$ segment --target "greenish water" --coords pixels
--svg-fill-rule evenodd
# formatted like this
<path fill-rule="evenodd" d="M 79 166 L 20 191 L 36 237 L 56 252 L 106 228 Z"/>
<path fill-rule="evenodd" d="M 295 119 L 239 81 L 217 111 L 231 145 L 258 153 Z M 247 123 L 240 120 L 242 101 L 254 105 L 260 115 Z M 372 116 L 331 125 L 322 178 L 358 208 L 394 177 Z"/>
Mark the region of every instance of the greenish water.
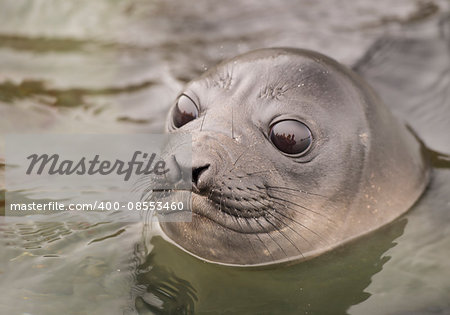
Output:
<path fill-rule="evenodd" d="M 397 38 L 427 38 L 427 42 L 393 44 L 376 57 L 370 70 L 362 70 L 375 88 L 380 90 L 395 113 L 413 127 L 431 149 L 443 154 L 433 154 L 433 177 L 429 188 L 414 208 L 399 220 L 377 232 L 320 257 L 303 263 L 254 269 L 231 268 L 204 263 L 180 251 L 144 227 L 142 223 L 119 223 L 107 217 L 96 223 L 82 223 L 75 217 L 61 217 L 51 222 L 35 222 L 28 220 L 12 223 L 0 219 L 0 314 L 282 314 L 446 314 L 450 312 L 450 267 L 448 263 L 450 243 L 450 139 L 450 66 L 445 51 L 446 43 L 433 40 L 440 32 L 449 34 L 450 28 L 439 28 L 438 22 L 449 10 L 449 2 L 379 1 L 232 1 L 227 3 L 129 0 L 64 1 L 40 0 L 0 0 L 0 209 L 4 212 L 4 135 L 8 133 L 149 133 L 162 131 L 166 111 L 184 83 L 221 60 L 259 47 L 290 46 L 315 49 L 349 65 L 354 64 L 380 36 L 393 36 Z M 406 87 L 394 85 L 388 79 L 397 77 Z M 434 55 L 425 54 L 421 47 L 433 48 Z M 409 91 L 406 78 L 412 79 Z"/>

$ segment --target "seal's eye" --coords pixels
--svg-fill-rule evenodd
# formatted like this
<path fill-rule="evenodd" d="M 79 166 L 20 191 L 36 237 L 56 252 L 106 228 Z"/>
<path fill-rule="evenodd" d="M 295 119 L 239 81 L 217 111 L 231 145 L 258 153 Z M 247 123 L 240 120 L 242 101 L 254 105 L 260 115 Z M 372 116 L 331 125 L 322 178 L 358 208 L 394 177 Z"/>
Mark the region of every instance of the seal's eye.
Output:
<path fill-rule="evenodd" d="M 296 120 L 284 120 L 278 122 L 271 126 L 269 136 L 273 144 L 281 151 L 286 154 L 293 155 L 297 155 L 306 152 L 310 147 L 312 143 L 312 135 L 310 129 L 304 124 Z"/>
<path fill-rule="evenodd" d="M 198 109 L 193 100 L 189 97 L 183 94 L 178 99 L 175 107 L 173 113 L 173 121 L 175 128 L 179 128 L 198 117 Z"/>

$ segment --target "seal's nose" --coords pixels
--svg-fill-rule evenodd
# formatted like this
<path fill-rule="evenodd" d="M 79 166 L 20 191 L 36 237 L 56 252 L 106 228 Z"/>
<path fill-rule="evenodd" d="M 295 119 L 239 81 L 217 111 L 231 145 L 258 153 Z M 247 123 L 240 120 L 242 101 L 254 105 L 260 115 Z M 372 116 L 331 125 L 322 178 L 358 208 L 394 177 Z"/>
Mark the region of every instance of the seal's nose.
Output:
<path fill-rule="evenodd" d="M 227 158 L 227 153 L 218 142 L 216 134 L 211 135 L 206 133 L 192 134 L 192 142 L 185 141 L 178 145 L 167 146 L 169 150 L 166 154 L 167 157 L 166 162 L 169 171 L 166 176 L 168 183 L 179 189 L 181 183 L 183 187 L 189 186 L 195 193 L 203 195 L 208 195 L 215 185 L 222 165 Z M 227 139 L 229 137 L 223 136 Z"/>
<path fill-rule="evenodd" d="M 208 190 L 209 184 L 211 180 L 210 176 L 213 176 L 212 171 L 211 163 L 204 161 L 192 161 L 176 155 L 172 155 L 168 162 L 169 171 L 166 175 L 166 179 L 169 183 L 176 184 L 180 182 L 184 182 L 188 184 L 189 177 L 192 184 L 193 190 L 198 193 L 205 192 Z"/>
<path fill-rule="evenodd" d="M 210 164 L 209 163 L 202 166 L 192 168 L 192 180 L 193 188 L 199 191 L 204 190 L 205 186 L 204 183 L 206 182 L 204 179 L 206 171 L 210 168 Z"/>

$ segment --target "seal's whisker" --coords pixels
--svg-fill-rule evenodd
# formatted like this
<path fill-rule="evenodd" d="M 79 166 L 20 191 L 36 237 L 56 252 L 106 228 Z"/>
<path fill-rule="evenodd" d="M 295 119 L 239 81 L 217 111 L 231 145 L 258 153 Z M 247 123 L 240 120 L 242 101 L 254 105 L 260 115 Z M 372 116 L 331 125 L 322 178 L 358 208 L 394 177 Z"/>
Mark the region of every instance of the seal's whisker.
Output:
<path fill-rule="evenodd" d="M 246 237 L 251 247 L 253 252 L 254 252 L 255 256 L 257 256 L 257 253 L 255 249 L 251 240 L 250 241 L 250 236 L 247 234 L 246 233 Z M 243 219 L 247 224 L 247 226 L 248 224 L 250 228 L 251 227 L 250 223 L 249 223 L 247 218 L 238 217 L 237 219 L 236 217 L 236 221 L 241 229 L 242 229 L 242 227 L 239 222 L 239 218 Z"/>
<path fill-rule="evenodd" d="M 246 175 L 251 176 L 251 175 L 260 174 L 269 173 L 277 170 L 275 169 L 266 169 L 264 170 L 252 172 L 247 172 Z"/>
<path fill-rule="evenodd" d="M 237 164 L 237 163 L 244 155 L 249 153 L 249 149 L 250 149 L 256 145 L 262 142 L 263 141 L 257 141 L 255 142 L 246 148 L 237 158 L 234 162 L 232 168 L 227 171 L 232 172 L 230 171 L 234 170 L 234 169 Z"/>
<path fill-rule="evenodd" d="M 202 130 L 204 123 L 207 113 L 206 111 L 205 113 L 202 120 L 200 128 L 200 131 L 202 131 Z"/>
<path fill-rule="evenodd" d="M 264 186 L 268 189 L 277 190 L 277 189 L 282 190 L 288 190 L 302 193 L 310 195 L 315 196 L 326 198 L 330 198 L 328 196 L 322 195 L 304 190 L 301 189 L 282 186 L 276 186 L 266 185 Z M 267 173 L 272 171 L 270 170 L 262 170 L 264 171 L 260 171 L 252 173 L 246 173 L 247 175 L 251 175 L 261 173 Z M 294 193 L 293 196 L 296 196 Z"/>
<path fill-rule="evenodd" d="M 282 220 L 277 217 L 274 216 L 273 213 L 268 212 L 269 216 L 270 215 L 279 221 L 285 226 L 290 229 L 299 236 L 306 242 L 311 246 L 311 244 L 305 237 L 295 230 L 290 226 L 287 224 Z M 272 206 L 271 210 L 276 213 L 277 213 L 275 209 Z M 257 200 L 255 201 L 259 202 L 261 205 L 265 206 L 264 205 L 261 201 Z M 302 252 L 299 249 L 299 251 L 302 255 L 303 256 Z M 265 216 L 264 218 L 267 220 L 267 219 Z M 273 227 L 277 228 L 276 226 Z"/>
<path fill-rule="evenodd" d="M 268 189 L 275 190 L 276 192 L 283 193 L 293 196 L 298 197 L 298 195 L 296 194 L 286 192 L 281 189 L 296 191 L 293 189 L 285 187 L 281 187 L 269 186 L 265 185 L 266 188 Z M 329 198 L 327 197 L 313 193 L 298 189 L 297 192 L 300 192 L 309 195 L 321 197 L 325 198 Z M 252 191 L 258 192 L 259 190 L 250 187 L 246 188 Z M 278 190 L 276 189 L 280 189 L 280 191 L 276 191 Z"/>
<path fill-rule="evenodd" d="M 148 212 L 147 213 L 145 216 L 145 221 L 148 225 L 150 223 L 151 226 L 151 221 L 152 223 L 154 216 L 155 218 L 155 213 L 152 211 Z"/>
<path fill-rule="evenodd" d="M 148 191 L 153 190 L 152 181 L 148 181 L 148 182 L 143 183 L 137 186 L 136 185 L 136 190 L 138 191 L 143 189 L 144 192 Z"/>
<path fill-rule="evenodd" d="M 242 218 L 238 213 L 236 208 L 233 208 L 235 215 L 236 213 L 235 220 L 236 222 L 239 226 L 241 230 L 243 230 L 241 224 L 240 226 L 239 218 L 244 219 L 244 220 L 251 229 L 251 226 L 247 219 L 248 218 Z M 249 242 L 252 249 L 256 256 L 257 256 L 257 253 L 254 247 L 253 246 L 252 242 L 248 234 L 246 234 L 246 237 L 248 241 Z M 223 196 L 223 192 L 221 195 L 221 200 Z"/>
<path fill-rule="evenodd" d="M 231 128 L 231 133 L 233 141 L 235 139 L 234 136 L 234 117 L 233 112 L 234 114 L 233 108 L 232 106 L 231 111 L 231 123 L 232 121 Z"/>
<path fill-rule="evenodd" d="M 265 234 L 267 234 L 274 243 L 279 247 L 286 257 L 289 257 L 283 248 L 273 237 L 270 233 L 271 232 L 266 230 L 260 222 L 256 219 L 255 218 L 255 222 L 261 227 Z M 270 251 L 269 252 L 270 254 Z"/>
<path fill-rule="evenodd" d="M 143 221 L 144 223 L 144 228 L 146 228 L 146 227 L 152 220 L 155 215 L 156 214 L 152 211 L 146 211 L 144 215 Z M 150 190 L 147 194 L 146 200 L 141 198 L 141 200 L 146 201 L 151 200 L 151 199 L 153 196 L 153 190 Z"/>
<path fill-rule="evenodd" d="M 233 208 L 235 215 L 234 217 L 236 222 L 239 226 L 239 227 L 242 231 L 242 227 L 239 221 L 240 218 L 244 220 L 250 228 L 252 227 L 250 223 L 247 219 L 240 216 L 236 209 L 237 208 Z M 250 241 L 250 237 L 247 233 L 246 236 L 246 237 L 248 241 L 250 244 L 250 246 L 255 254 L 256 256 L 257 254 L 255 248 L 254 249 L 251 239 Z M 219 210 L 221 210 L 222 212 L 221 205 L 223 196 L 223 192 L 220 196 L 220 201 Z M 268 248 L 267 250 L 269 250 Z M 264 246 L 264 243 L 263 244 Z M 270 254 L 270 251 L 269 252 Z"/>
<path fill-rule="evenodd" d="M 152 190 L 151 186 L 147 186 L 142 192 L 140 198 L 141 200 L 145 200 L 149 198 L 151 193 L 152 193 L 153 189 Z"/>
<path fill-rule="evenodd" d="M 320 238 L 327 243 L 326 239 L 322 236 L 316 232 L 310 229 L 310 228 L 294 219 L 278 211 L 277 212 L 275 208 L 274 211 L 274 213 L 276 213 L 280 215 L 288 220 L 292 220 L 291 221 L 306 229 Z"/>
<path fill-rule="evenodd" d="M 255 235 L 264 247 L 265 247 L 272 259 L 273 260 L 275 260 L 270 250 L 267 246 L 262 240 L 258 234 L 259 233 L 252 234 Z M 249 227 L 252 229 L 252 227 L 249 221 L 248 222 L 248 218 L 242 217 Z M 284 253 L 284 251 L 277 242 L 273 241 L 283 250 Z M 235 208 L 233 208 L 234 212 L 237 213 L 237 209 Z M 259 223 L 256 219 L 255 221 L 264 229 Z M 238 213 L 237 215 L 239 217 L 240 217 Z M 268 234 L 266 231 L 264 232 Z M 247 237 L 248 238 L 249 238 L 248 234 Z M 253 245 L 251 245 L 252 247 L 253 249 Z M 269 237 L 271 237 L 270 234 Z M 255 253 L 256 255 L 256 252 Z"/>
<path fill-rule="evenodd" d="M 286 234 L 281 231 L 281 229 L 278 229 L 275 224 L 270 221 L 269 220 L 267 217 L 264 217 L 266 221 L 270 224 L 275 227 L 276 231 L 279 233 L 295 247 L 302 257 L 304 257 L 302 252 L 298 247 Z M 282 220 L 279 219 L 274 216 L 271 216 L 276 219 L 277 219 L 287 227 L 291 229 L 292 230 L 292 229 L 289 225 L 285 224 Z M 300 234 L 296 233 L 297 235 L 301 236 Z M 294 229 L 293 231 L 296 232 Z"/>
<path fill-rule="evenodd" d="M 132 190 L 135 191 L 135 189 L 139 189 L 143 186 L 146 185 L 151 182 L 151 175 L 143 175 L 138 178 L 134 184 Z"/>
<path fill-rule="evenodd" d="M 272 260 L 276 260 L 275 259 L 272 254 L 270 250 L 265 243 L 266 242 L 263 242 L 259 235 L 257 234 L 259 233 L 256 233 L 252 235 L 255 235 L 263 246 L 264 247 L 265 247 L 269 254 L 272 259 Z"/>
<path fill-rule="evenodd" d="M 306 206 L 301 205 L 297 203 L 291 201 L 287 199 L 279 197 L 272 195 L 270 195 L 271 198 L 288 203 L 289 203 L 296 206 L 313 213 L 323 217 L 329 220 L 331 220 L 328 216 L 324 215 L 324 214 L 306 207 Z"/>
<path fill-rule="evenodd" d="M 266 188 L 274 190 L 287 190 L 292 191 L 299 192 L 310 195 L 315 196 L 326 198 L 330 198 L 328 196 L 322 195 L 315 193 L 310 192 L 296 188 L 296 189 L 288 187 L 280 186 L 274 186 L 266 185 Z M 296 196 L 295 194 L 292 195 Z M 285 193 L 287 193 L 286 191 Z"/>
<path fill-rule="evenodd" d="M 283 203 L 278 201 L 273 200 L 271 201 L 282 206 L 286 209 L 291 210 L 297 213 L 302 215 L 307 218 L 312 220 L 316 220 L 316 219 L 311 217 L 298 209 L 294 207 Z M 330 228 L 334 228 L 336 226 L 336 222 L 333 220 L 327 217 L 324 218 L 328 220 L 324 222 L 323 222 L 326 226 Z"/>
<path fill-rule="evenodd" d="M 310 230 L 308 228 L 308 227 L 301 223 L 296 221 L 293 219 L 285 215 L 278 211 L 274 208 L 272 208 L 273 213 L 271 213 L 272 217 L 274 212 L 275 213 L 282 215 L 282 216 L 291 220 L 292 220 L 306 229 Z M 293 210 L 301 214 L 310 219 L 313 219 L 307 215 L 303 213 L 298 211 L 298 209 L 288 207 L 288 206 L 280 202 L 274 201 L 272 201 L 279 204 L 285 207 L 285 208 Z M 307 240 L 300 235 L 304 240 L 310 244 Z M 312 231 L 311 231 L 311 232 L 315 233 Z M 288 226 L 286 223 L 285 224 Z"/>
<path fill-rule="evenodd" d="M 257 237 L 259 241 L 267 251 L 272 259 L 272 260 L 276 260 L 275 259 L 272 254 L 270 250 L 267 246 L 262 240 L 258 234 L 259 233 L 254 233 L 256 234 L 251 234 Z M 249 223 L 247 218 L 243 218 L 246 220 L 244 220 L 251 228 L 251 224 Z M 257 255 L 256 251 L 255 251 L 253 246 L 251 242 L 250 240 L 250 242 L 251 246 L 255 253 Z M 246 234 L 248 239 L 250 239 L 249 238 L 248 234 Z"/>
<path fill-rule="evenodd" d="M 271 222 L 265 217 L 264 218 L 268 223 L 274 227 L 274 231 L 278 232 L 281 235 L 289 241 L 293 246 L 297 248 L 301 255 L 302 254 L 301 252 L 293 242 L 275 225 Z M 286 256 L 288 256 L 282 247 L 274 240 L 270 234 L 270 231 L 265 231 L 280 248 Z M 258 220 L 255 217 L 255 221 L 264 229 Z M 250 201 L 248 201 L 253 207 L 258 208 Z M 254 200 L 257 201 L 259 200 Z"/>
<path fill-rule="evenodd" d="M 234 170 L 235 167 L 240 158 L 245 155 L 246 151 L 243 151 L 238 157 L 233 164 L 233 167 L 230 169 L 229 170 L 230 173 L 233 169 Z"/>
<path fill-rule="evenodd" d="M 283 206 L 284 208 L 292 210 L 299 214 L 300 214 L 309 219 L 314 220 L 314 218 L 303 212 L 298 209 L 291 207 L 290 207 L 279 201 L 273 200 L 271 201 L 274 203 Z"/>
<path fill-rule="evenodd" d="M 152 196 L 152 194 L 158 193 L 162 194 L 165 193 L 169 193 L 175 191 L 176 191 L 176 189 L 172 189 L 162 188 L 161 189 L 155 188 L 151 186 L 147 186 L 142 192 L 140 196 L 140 201 L 149 201 Z"/>
<path fill-rule="evenodd" d="M 312 246 L 311 242 L 306 238 L 299 232 L 297 231 L 288 224 L 285 222 L 280 218 L 274 215 L 274 213 L 270 213 L 270 216 L 279 221 L 285 226 L 288 228 L 296 234 L 305 241 L 308 245 Z M 275 214 L 278 214 L 276 211 Z"/>
<path fill-rule="evenodd" d="M 259 233 L 256 233 L 251 235 L 255 235 L 258 239 L 259 241 L 268 252 L 272 259 L 272 260 L 276 260 L 275 259 L 272 254 L 270 250 L 267 246 L 262 240 L 258 234 Z M 244 220 L 248 225 L 251 229 L 251 225 L 249 221 L 248 222 L 248 218 L 243 218 L 246 220 Z M 247 233 L 247 237 L 249 237 L 248 235 Z M 253 248 L 253 245 L 252 246 Z"/>

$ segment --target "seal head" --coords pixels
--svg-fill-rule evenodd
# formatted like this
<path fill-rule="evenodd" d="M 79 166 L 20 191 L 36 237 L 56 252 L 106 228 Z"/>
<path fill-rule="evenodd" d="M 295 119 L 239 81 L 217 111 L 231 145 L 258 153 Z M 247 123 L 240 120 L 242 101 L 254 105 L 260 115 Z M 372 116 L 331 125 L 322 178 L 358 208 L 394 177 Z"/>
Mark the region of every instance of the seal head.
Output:
<path fill-rule="evenodd" d="M 192 172 L 192 222 L 160 222 L 161 228 L 170 240 L 186 251 L 206 261 L 234 265 L 260 265 L 311 258 L 387 224 L 408 210 L 423 192 L 428 182 L 428 168 L 420 141 L 403 125 L 396 120 L 382 101 L 360 76 L 341 64 L 321 54 L 306 50 L 283 48 L 256 50 L 224 62 L 188 84 L 171 109 L 167 121 L 167 131 L 171 133 L 184 132 L 192 134 L 192 165 L 177 157 L 184 148 L 180 146 L 171 151 L 178 168 L 186 172 Z"/>

